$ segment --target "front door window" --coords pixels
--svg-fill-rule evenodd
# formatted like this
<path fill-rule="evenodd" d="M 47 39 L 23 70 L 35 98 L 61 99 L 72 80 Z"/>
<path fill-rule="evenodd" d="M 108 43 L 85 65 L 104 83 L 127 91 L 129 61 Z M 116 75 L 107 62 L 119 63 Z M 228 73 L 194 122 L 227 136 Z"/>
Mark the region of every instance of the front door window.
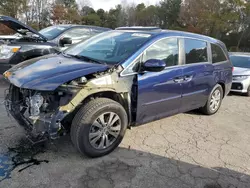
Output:
<path fill-rule="evenodd" d="M 143 57 L 143 62 L 145 62 L 150 59 L 156 59 L 165 61 L 167 67 L 172 66 L 174 66 L 178 64 L 179 51 L 178 40 L 177 38 L 169 38 L 158 41 L 154 44 L 145 51 Z"/>

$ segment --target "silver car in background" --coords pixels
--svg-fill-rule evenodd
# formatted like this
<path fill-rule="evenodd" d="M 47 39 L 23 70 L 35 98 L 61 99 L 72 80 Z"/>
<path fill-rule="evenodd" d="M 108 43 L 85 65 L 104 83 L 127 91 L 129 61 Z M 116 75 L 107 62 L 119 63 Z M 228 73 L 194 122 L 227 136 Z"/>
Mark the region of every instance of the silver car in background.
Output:
<path fill-rule="evenodd" d="M 229 54 L 230 56 L 231 62 L 232 62 L 234 67 L 233 76 L 233 81 L 231 91 L 240 93 L 245 94 L 248 96 L 250 96 L 250 53 L 249 53 L 234 52 Z"/>

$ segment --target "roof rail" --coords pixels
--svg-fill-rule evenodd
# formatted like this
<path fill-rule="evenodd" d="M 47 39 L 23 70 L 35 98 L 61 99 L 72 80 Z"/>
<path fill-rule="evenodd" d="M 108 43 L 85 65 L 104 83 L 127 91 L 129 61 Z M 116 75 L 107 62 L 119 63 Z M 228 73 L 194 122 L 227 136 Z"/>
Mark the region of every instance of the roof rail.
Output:
<path fill-rule="evenodd" d="M 131 30 L 146 31 L 161 31 L 161 28 L 157 27 L 149 27 L 137 26 L 133 26 L 131 27 L 119 27 L 115 29 L 118 30 Z"/>

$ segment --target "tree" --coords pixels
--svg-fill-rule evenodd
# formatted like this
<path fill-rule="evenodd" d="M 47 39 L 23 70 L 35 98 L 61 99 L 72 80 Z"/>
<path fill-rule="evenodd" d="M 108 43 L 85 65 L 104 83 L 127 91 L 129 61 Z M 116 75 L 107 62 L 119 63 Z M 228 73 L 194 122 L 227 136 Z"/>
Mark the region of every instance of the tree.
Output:
<path fill-rule="evenodd" d="M 22 4 L 22 0 L 1 0 L 0 3 L 0 14 L 6 15 L 10 16 L 14 18 L 17 18 L 20 10 L 20 4 Z"/>
<path fill-rule="evenodd" d="M 67 12 L 66 11 L 65 7 L 63 5 L 59 4 L 54 4 L 52 8 L 52 13 L 51 18 L 55 24 L 60 24 L 64 23 L 64 19 Z"/>
<path fill-rule="evenodd" d="M 36 6 L 35 7 L 37 19 L 36 21 L 38 22 L 38 28 L 40 29 L 46 26 L 47 25 L 46 20 L 47 22 L 49 18 L 48 9 L 48 0 L 36 0 L 35 3 Z"/>
<path fill-rule="evenodd" d="M 101 24 L 101 20 L 99 16 L 95 13 L 91 13 L 93 14 L 90 14 L 86 16 L 84 16 L 82 20 L 83 22 L 83 24 L 87 25 L 91 25 L 100 26 Z"/>
<path fill-rule="evenodd" d="M 35 7 L 35 0 L 23 0 L 21 6 L 21 13 L 25 15 L 26 24 L 31 24 L 34 20 L 36 11 L 34 7 Z"/>
<path fill-rule="evenodd" d="M 114 29 L 118 27 L 126 25 L 126 14 L 123 10 L 121 5 L 117 5 L 115 9 L 110 9 L 108 13 L 107 22 L 107 27 Z"/>
<path fill-rule="evenodd" d="M 186 0 L 184 5 L 182 5 L 180 15 L 180 20 L 185 28 L 186 27 L 192 28 L 200 33 L 220 38 L 220 37 L 222 33 L 226 33 L 231 30 L 233 29 L 235 23 L 238 18 L 238 16 L 236 12 L 231 9 L 228 9 L 226 2 L 227 1 L 223 2 L 219 0 Z"/>
<path fill-rule="evenodd" d="M 95 12 L 96 11 L 92 8 L 88 6 L 83 6 L 80 12 L 81 17 L 82 16 L 86 16 L 90 14 L 94 14 Z"/>
<path fill-rule="evenodd" d="M 72 24 L 79 24 L 81 20 L 81 18 L 79 12 L 78 13 L 77 9 L 71 8 L 67 8 L 66 11 L 66 13 L 64 17 L 65 21 L 65 23 Z"/>
<path fill-rule="evenodd" d="M 105 27 L 107 26 L 108 14 L 109 13 L 107 13 L 102 9 L 98 9 L 100 10 L 97 10 L 96 14 L 98 15 L 101 21 L 101 22 L 100 26 Z"/>
<path fill-rule="evenodd" d="M 127 25 L 130 26 L 134 26 L 136 23 L 136 8 L 134 4 L 131 5 L 126 7 L 125 10 L 125 11 L 127 15 Z"/>
<path fill-rule="evenodd" d="M 158 11 L 158 7 L 152 5 L 147 7 L 143 4 L 139 4 L 136 8 L 136 25 L 143 26 L 158 26 L 159 24 L 159 19 L 157 15 Z"/>
<path fill-rule="evenodd" d="M 82 7 L 89 6 L 87 7 L 92 7 L 92 2 L 91 4 L 90 0 L 81 0 L 77 2 L 79 3 L 78 4 L 81 10 Z"/>
<path fill-rule="evenodd" d="M 77 9 L 78 8 L 77 4 L 75 0 L 56 0 L 56 4 L 61 4 L 65 6 L 67 8 L 76 8 Z"/>
<path fill-rule="evenodd" d="M 78 7 L 75 0 L 56 0 L 52 7 L 52 16 L 51 18 L 55 23 L 60 24 L 64 23 L 65 24 L 75 23 L 74 24 L 80 23 L 81 19 L 80 15 L 78 11 Z"/>
<path fill-rule="evenodd" d="M 92 8 L 90 0 L 0 0 L 0 14 L 7 15 L 14 17 L 37 29 L 40 29 L 52 24 L 68 24 L 72 23 L 79 24 L 87 24 L 113 28 L 121 26 L 158 26 L 164 29 L 175 29 L 194 32 L 203 34 L 217 38 L 223 41 L 231 48 L 250 51 L 250 2 L 245 0 L 160 0 L 159 4 L 147 6 L 143 3 L 138 4 L 132 3 L 127 0 L 121 0 L 121 4 L 107 11 L 100 9 L 96 11 Z M 0 26 L 0 32 L 5 33 L 10 33 L 12 32 Z"/>
<path fill-rule="evenodd" d="M 162 2 L 161 0 L 158 9 L 158 15 L 160 22 L 160 27 L 165 28 L 171 29 L 177 27 L 177 26 L 180 27 L 180 23 L 178 22 L 181 6 L 182 0 L 163 0 Z M 185 0 L 186 3 L 187 0 Z"/>

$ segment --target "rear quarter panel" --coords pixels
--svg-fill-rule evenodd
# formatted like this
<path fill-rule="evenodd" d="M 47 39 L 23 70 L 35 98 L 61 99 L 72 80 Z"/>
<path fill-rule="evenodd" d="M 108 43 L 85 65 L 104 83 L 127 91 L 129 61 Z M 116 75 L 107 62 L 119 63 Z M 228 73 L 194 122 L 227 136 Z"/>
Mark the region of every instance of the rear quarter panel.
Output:
<path fill-rule="evenodd" d="M 230 91 L 232 84 L 232 72 L 233 68 L 232 64 L 229 59 L 228 61 L 217 63 L 213 64 L 214 68 L 214 75 L 215 83 L 223 83 L 225 86 L 225 88 L 223 88 L 225 91 L 224 96 L 228 95 L 228 94 Z"/>
<path fill-rule="evenodd" d="M 231 61 L 230 60 L 229 54 L 227 50 L 226 45 L 222 42 L 218 40 L 214 44 L 222 48 L 223 51 L 225 56 L 226 56 L 227 60 L 222 62 L 214 63 L 212 64 L 214 68 L 214 73 L 213 71 L 214 79 L 215 83 L 218 84 L 222 84 L 226 87 L 223 88 L 225 92 L 224 95 L 225 97 L 230 92 L 232 84 L 233 69 L 233 65 Z M 211 59 L 212 61 L 212 56 Z"/>

